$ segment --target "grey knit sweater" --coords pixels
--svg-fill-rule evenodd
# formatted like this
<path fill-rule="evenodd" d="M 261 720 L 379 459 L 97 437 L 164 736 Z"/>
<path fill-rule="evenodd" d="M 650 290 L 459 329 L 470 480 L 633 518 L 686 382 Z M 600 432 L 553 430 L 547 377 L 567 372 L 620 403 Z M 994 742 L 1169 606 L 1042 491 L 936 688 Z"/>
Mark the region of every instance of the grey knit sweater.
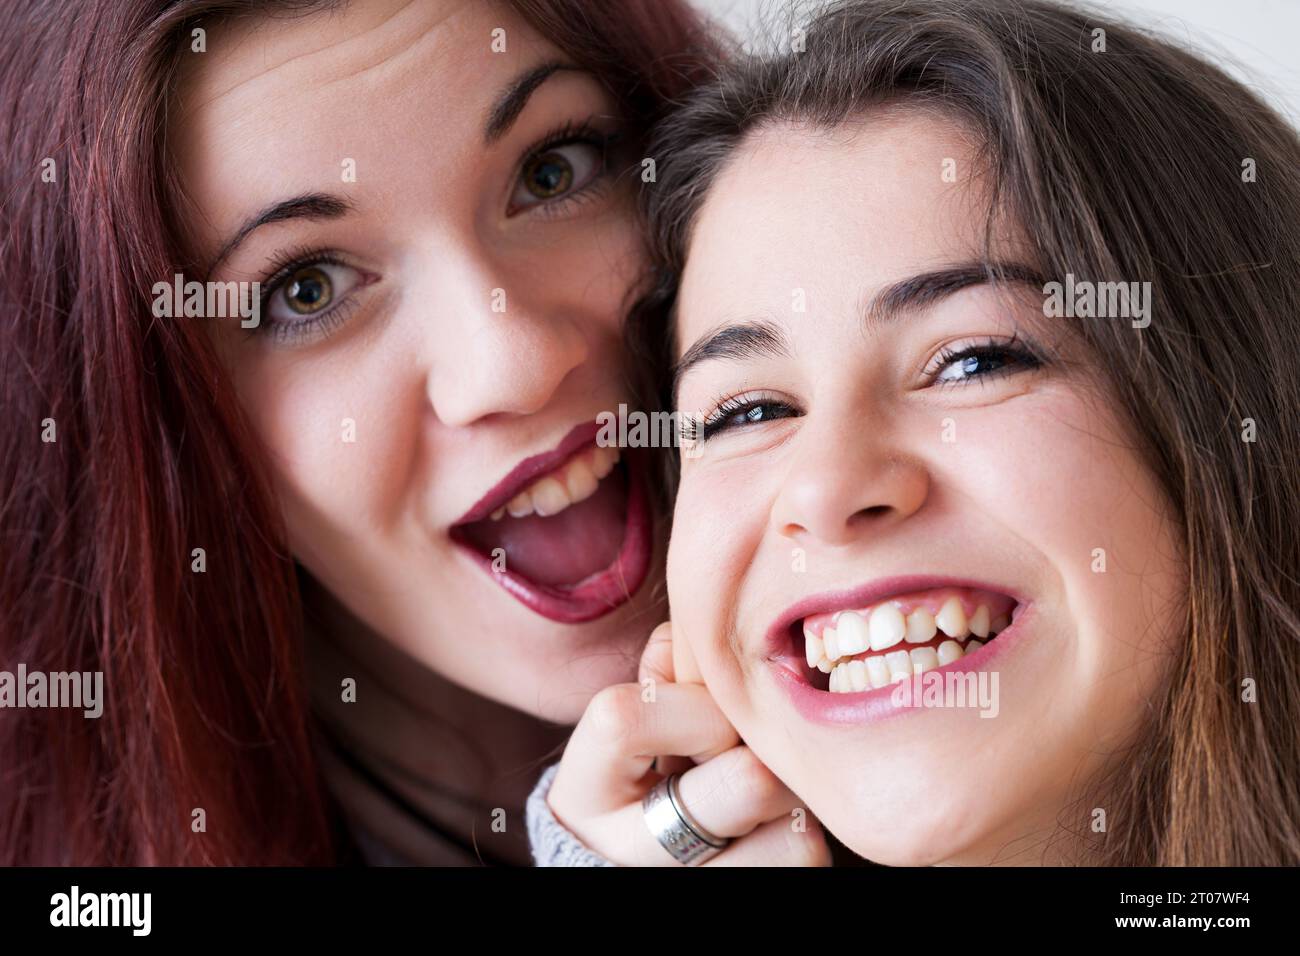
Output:
<path fill-rule="evenodd" d="M 558 763 L 547 768 L 532 791 L 526 802 L 526 820 L 531 850 L 537 867 L 612 867 L 614 864 L 588 848 L 556 818 L 548 806 L 546 798 L 559 767 Z"/>

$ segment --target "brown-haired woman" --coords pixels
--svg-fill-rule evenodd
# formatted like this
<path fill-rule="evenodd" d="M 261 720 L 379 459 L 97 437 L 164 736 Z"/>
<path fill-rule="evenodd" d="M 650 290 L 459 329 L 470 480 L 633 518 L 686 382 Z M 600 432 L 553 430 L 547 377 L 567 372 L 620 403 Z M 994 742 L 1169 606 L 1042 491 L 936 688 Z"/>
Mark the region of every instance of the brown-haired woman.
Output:
<path fill-rule="evenodd" d="M 653 622 L 664 539 L 655 533 L 641 466 L 595 444 L 595 416 L 627 399 L 621 333 L 624 302 L 642 264 L 627 170 L 637 171 L 639 134 L 700 76 L 714 42 L 684 2 L 540 0 L 423 3 L 214 0 L 14 0 L 0 12 L 4 233 L 0 278 L 0 392 L 8 421 L 0 454 L 0 665 L 11 672 L 103 672 L 103 716 L 52 708 L 0 712 L 0 863 L 300 864 L 355 859 L 446 863 L 527 860 L 520 809 L 539 767 L 596 690 L 630 676 Z"/>
<path fill-rule="evenodd" d="M 642 313 L 645 348 L 658 358 L 664 402 L 699 421 L 699 445 L 682 457 L 667 575 L 678 667 L 692 667 L 756 757 L 803 798 L 802 806 L 858 855 L 884 864 L 1097 863 L 1125 865 L 1281 865 L 1300 861 L 1300 386 L 1300 140 L 1284 120 L 1223 71 L 1160 39 L 1061 4 L 1020 0 L 845 0 L 815 19 L 800 53 L 733 64 L 663 125 L 650 149 L 659 179 L 645 188 L 662 281 Z M 565 754 L 549 799 L 576 836 L 608 856 L 622 851 L 603 831 L 609 812 L 580 812 L 590 768 Z M 693 806 L 688 783 L 709 764 L 685 771 L 678 792 L 706 832 L 722 801 Z M 626 780 L 628 813 L 660 782 Z"/>

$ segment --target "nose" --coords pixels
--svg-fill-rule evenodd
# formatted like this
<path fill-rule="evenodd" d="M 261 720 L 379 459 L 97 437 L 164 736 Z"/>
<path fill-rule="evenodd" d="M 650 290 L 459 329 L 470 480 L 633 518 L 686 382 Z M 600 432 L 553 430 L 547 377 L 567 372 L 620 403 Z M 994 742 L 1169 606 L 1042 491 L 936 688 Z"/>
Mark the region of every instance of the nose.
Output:
<path fill-rule="evenodd" d="M 442 317 L 427 324 L 434 331 L 427 376 L 427 395 L 438 420 L 451 427 L 467 426 L 494 416 L 526 416 L 542 410 L 552 399 L 568 376 L 588 360 L 590 344 L 580 324 L 561 305 L 563 300 L 546 294 L 550 283 L 536 279 L 511 284 L 479 262 L 463 259 L 458 269 L 450 270 L 452 286 L 441 289 L 435 300 Z"/>
<path fill-rule="evenodd" d="M 911 456 L 893 438 L 858 422 L 847 428 L 801 430 L 797 447 L 790 450 L 793 462 L 772 509 L 771 519 L 776 532 L 801 544 L 814 541 L 833 546 L 847 545 L 869 534 L 876 534 L 916 513 L 924 505 L 930 488 L 930 474 L 923 462 Z"/>

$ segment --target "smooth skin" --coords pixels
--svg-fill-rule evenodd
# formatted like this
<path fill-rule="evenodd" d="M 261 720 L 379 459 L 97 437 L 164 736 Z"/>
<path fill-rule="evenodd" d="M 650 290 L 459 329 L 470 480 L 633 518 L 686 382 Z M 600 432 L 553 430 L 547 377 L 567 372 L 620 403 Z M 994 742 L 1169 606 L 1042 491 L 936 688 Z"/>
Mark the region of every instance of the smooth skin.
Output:
<path fill-rule="evenodd" d="M 486 2 L 356 0 L 335 12 L 217 24 L 186 68 L 172 119 L 171 144 L 188 201 L 181 219 L 213 281 L 267 282 L 287 258 L 326 274 L 331 294 L 307 319 L 288 283 L 277 289 L 257 331 L 217 322 L 212 331 L 271 464 L 295 557 L 310 574 L 304 597 L 323 639 L 310 649 L 316 703 L 371 769 L 438 825 L 470 834 L 480 851 L 526 863 L 518 826 L 502 841 L 488 824 L 502 805 L 518 812 L 538 772 L 598 691 L 631 680 L 654 620 L 655 574 L 616 612 L 582 625 L 556 623 L 523 607 L 452 543 L 447 530 L 522 459 L 554 448 L 570 429 L 628 401 L 621 332 L 626 296 L 641 265 L 630 192 L 600 171 L 601 148 L 579 140 L 550 144 L 573 172 L 568 186 L 542 198 L 527 183 L 528 161 L 552 134 L 584 125 L 601 137 L 621 130 L 615 101 L 593 76 L 570 68 L 555 72 L 536 88 L 505 131 L 487 138 L 484 126 L 496 103 L 533 68 L 565 58 L 505 6 Z M 410 858 L 439 863 L 442 848 L 349 773 L 327 764 L 336 794 L 369 831 Z M 228 249 L 243 224 L 273 203 L 320 194 L 346 208 L 327 215 L 319 203 L 299 215 L 262 225 Z M 715 716 L 699 748 L 720 747 L 729 732 Z M 341 699 L 340 674 L 357 678 L 357 703 Z M 651 742 L 660 747 L 696 713 L 690 710 Z M 496 30 L 505 30 L 506 52 L 491 49 Z"/>
<path fill-rule="evenodd" d="M 761 320 L 780 330 L 784 348 L 696 364 L 679 380 L 678 407 L 712 419 L 701 455 L 684 459 L 667 578 L 675 629 L 688 644 L 712 697 L 758 758 L 802 798 L 827 829 L 863 858 L 891 865 L 1071 862 L 1080 849 L 1064 834 L 1090 831 L 1096 809 L 1072 798 L 1122 757 L 1165 675 L 1186 616 L 1185 562 L 1173 513 L 1101 384 L 1096 365 L 1063 319 L 1044 319 L 1042 287 L 975 284 L 873 321 L 867 306 L 881 290 L 921 273 L 982 259 L 987 185 L 978 178 L 979 145 L 955 121 L 936 113 L 894 107 L 831 130 L 777 123 L 750 135 L 718 177 L 698 217 L 680 295 L 678 339 L 683 351 L 723 325 Z M 923 709 L 868 723 L 836 727 L 806 719 L 775 679 L 766 633 L 783 612 L 804 598 L 912 573 L 981 580 L 1022 598 L 1028 610 L 1019 639 L 994 659 L 1001 683 L 998 717 L 985 720 L 975 708 Z M 1003 218 L 995 231 L 994 257 L 1034 267 L 1029 239 Z M 1037 366 L 1015 355 L 1017 344 L 1043 357 Z M 944 181 L 945 159 L 956 159 L 957 182 Z M 716 415 L 722 399 L 737 399 L 741 408 Z M 796 288 L 804 292 L 806 312 L 792 308 Z"/>

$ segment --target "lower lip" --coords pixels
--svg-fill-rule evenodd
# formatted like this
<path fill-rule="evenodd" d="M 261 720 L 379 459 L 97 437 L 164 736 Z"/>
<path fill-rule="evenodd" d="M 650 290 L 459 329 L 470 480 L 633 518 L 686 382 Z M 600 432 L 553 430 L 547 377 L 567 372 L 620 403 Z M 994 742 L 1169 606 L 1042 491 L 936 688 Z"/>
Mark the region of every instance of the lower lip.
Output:
<path fill-rule="evenodd" d="M 608 568 L 570 588 L 539 585 L 508 570 L 494 571 L 491 559 L 472 548 L 463 545 L 459 548 L 519 602 L 538 615 L 560 623 L 584 623 L 606 616 L 630 600 L 643 583 L 648 573 L 653 553 L 653 541 L 648 500 L 639 468 L 630 460 L 624 464 L 628 485 L 627 512 L 623 543 L 615 560 Z M 624 451 L 625 459 L 632 454 Z"/>
<path fill-rule="evenodd" d="M 782 659 L 770 659 L 768 663 L 775 680 L 804 719 L 813 723 L 829 726 L 859 725 L 897 717 L 928 709 L 920 706 L 905 706 L 895 703 L 892 698 L 897 687 L 894 683 L 867 691 L 852 693 L 834 693 L 819 690 L 810 684 L 802 672 L 796 672 Z M 990 670 L 990 666 L 1018 646 L 1030 623 L 1032 604 L 1023 606 L 1011 625 L 974 653 L 945 666 L 928 671 L 926 675 Z"/>

